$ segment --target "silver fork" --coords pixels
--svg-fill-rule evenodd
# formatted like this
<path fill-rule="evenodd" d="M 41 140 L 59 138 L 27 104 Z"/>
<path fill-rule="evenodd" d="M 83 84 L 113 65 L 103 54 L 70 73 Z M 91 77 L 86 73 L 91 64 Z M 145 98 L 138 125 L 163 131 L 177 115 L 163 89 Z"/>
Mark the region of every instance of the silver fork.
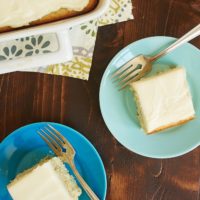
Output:
<path fill-rule="evenodd" d="M 56 155 L 62 159 L 62 161 L 68 163 L 79 182 L 82 186 L 90 198 L 90 199 L 95 200 L 99 200 L 99 198 L 97 196 L 88 185 L 81 176 L 76 168 L 75 164 L 74 163 L 75 151 L 71 144 L 68 141 L 62 134 L 53 127 L 51 125 L 47 124 L 47 127 L 45 127 L 39 131 L 37 131 L 37 132 L 48 145 L 53 151 Z"/>
<path fill-rule="evenodd" d="M 149 72 L 152 70 L 152 63 L 156 61 L 156 60 L 174 50 L 181 45 L 191 40 L 200 35 L 200 24 L 199 24 L 190 31 L 184 35 L 179 39 L 171 45 L 157 54 L 153 56 L 147 56 L 141 55 L 137 56 L 129 61 L 121 67 L 114 72 L 111 77 L 115 81 L 117 81 L 120 88 L 119 90 L 123 89 L 130 84 L 130 83 L 138 80 L 144 76 Z"/>

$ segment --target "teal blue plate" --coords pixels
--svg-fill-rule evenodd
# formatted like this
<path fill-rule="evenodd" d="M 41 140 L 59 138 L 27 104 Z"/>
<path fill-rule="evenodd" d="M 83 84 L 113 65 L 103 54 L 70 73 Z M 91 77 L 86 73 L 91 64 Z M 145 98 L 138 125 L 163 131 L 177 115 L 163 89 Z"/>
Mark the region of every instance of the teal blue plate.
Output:
<path fill-rule="evenodd" d="M 17 174 L 33 166 L 46 156 L 50 155 L 54 155 L 53 153 L 43 140 L 40 137 L 36 132 L 38 130 L 46 126 L 46 122 L 44 122 L 27 125 L 16 130 L 6 138 L 0 143 L 0 200 L 12 200 L 8 192 L 6 187 L 9 182 L 14 179 Z M 65 136 L 73 146 L 76 152 L 75 160 L 75 164 L 79 172 L 88 184 L 98 196 L 101 200 L 105 200 L 106 196 L 107 185 L 106 176 L 105 170 L 101 159 L 98 153 L 89 141 L 82 135 L 73 129 L 69 127 L 60 124 L 54 123 L 49 123 L 53 126 Z M 89 200 L 89 198 L 82 189 L 82 194 L 79 199 L 82 200 Z M 68 167 L 68 165 L 66 165 L 70 172 L 72 173 Z"/>
<path fill-rule="evenodd" d="M 152 55 L 168 46 L 177 39 L 174 38 L 160 36 L 156 37 L 152 37 L 143 39 L 135 42 L 126 47 L 115 56 L 109 64 L 103 76 L 100 88 L 100 107 L 105 122 L 110 131 L 119 142 L 129 150 L 141 155 L 154 158 L 169 158 L 182 155 L 192 150 L 200 144 L 200 68 L 200 50 L 188 43 L 180 47 L 174 51 L 155 62 L 153 66 L 153 73 L 167 67 L 174 65 L 185 66 L 187 73 L 187 77 L 190 87 L 193 99 L 194 106 L 196 113 L 196 118 L 184 125 L 173 128 L 151 135 L 146 135 L 140 127 L 136 114 L 136 109 L 133 97 L 129 88 L 119 92 L 111 80 L 111 74 L 130 59 L 140 54 L 148 55 Z"/>

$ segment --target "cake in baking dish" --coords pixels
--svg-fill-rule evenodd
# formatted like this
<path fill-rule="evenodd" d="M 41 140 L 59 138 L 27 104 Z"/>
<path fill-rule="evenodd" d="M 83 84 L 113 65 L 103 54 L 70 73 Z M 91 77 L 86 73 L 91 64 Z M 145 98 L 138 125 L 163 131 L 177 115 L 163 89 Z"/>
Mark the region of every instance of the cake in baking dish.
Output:
<path fill-rule="evenodd" d="M 25 171 L 17 176 L 7 187 L 10 194 L 13 200 L 78 200 L 81 194 L 81 190 L 76 183 L 73 177 L 69 173 L 62 162 L 57 156 L 52 158 L 44 159 L 32 168 Z"/>
<path fill-rule="evenodd" d="M 186 73 L 185 68 L 179 67 L 177 68 L 171 69 L 165 72 L 163 72 L 151 77 L 141 79 L 141 80 L 134 82 L 130 85 L 134 93 L 140 124 L 147 134 L 149 134 L 168 128 L 180 125 L 187 122 L 195 117 L 195 113 L 192 100 L 187 81 L 186 77 Z"/>
<path fill-rule="evenodd" d="M 4 0 L 0 0 L 0 32 L 3 32 L 15 29 L 20 27 L 37 25 L 55 21 L 83 14 L 90 11 L 94 9 L 98 2 L 98 0 L 10 0 L 6 1 Z"/>

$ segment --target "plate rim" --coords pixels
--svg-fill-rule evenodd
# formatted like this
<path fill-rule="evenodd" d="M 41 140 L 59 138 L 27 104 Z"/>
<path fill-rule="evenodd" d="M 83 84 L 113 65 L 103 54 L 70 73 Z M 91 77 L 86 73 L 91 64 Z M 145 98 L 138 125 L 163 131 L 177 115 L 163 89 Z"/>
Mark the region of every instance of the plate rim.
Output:
<path fill-rule="evenodd" d="M 168 36 L 164 36 L 158 35 L 160 36 L 153 36 L 142 38 L 133 42 L 132 42 L 126 46 L 125 46 L 117 52 L 107 65 L 107 66 L 103 74 L 100 85 L 99 93 L 99 97 L 100 111 L 102 115 L 104 122 L 109 130 L 111 135 L 125 148 L 131 152 L 144 157 L 158 159 L 166 159 L 178 157 L 182 156 L 190 152 L 199 146 L 200 146 L 200 141 L 198 141 L 193 145 L 189 146 L 188 148 L 183 151 L 171 154 L 159 155 L 152 153 L 148 154 L 133 150 L 133 148 L 128 147 L 116 137 L 116 134 L 112 133 L 111 129 L 107 124 L 106 120 L 105 119 L 105 113 L 103 112 L 102 105 L 103 104 L 101 98 L 102 100 L 102 91 L 104 86 L 103 85 L 106 79 L 106 74 L 107 76 L 108 71 L 111 67 L 111 63 L 115 61 L 120 54 L 124 51 L 137 43 L 141 42 L 141 41 L 150 39 L 161 38 L 166 39 L 164 38 L 171 39 L 175 40 L 179 38 Z M 188 42 L 184 44 L 186 44 L 190 46 L 196 50 L 196 51 L 200 52 L 200 49 Z"/>
<path fill-rule="evenodd" d="M 73 128 L 63 124 L 55 122 L 48 122 L 45 121 L 41 122 L 36 122 L 27 124 L 23 126 L 21 126 L 13 131 L 3 139 L 0 143 L 0 149 L 6 141 L 7 143 L 9 139 L 15 135 L 18 131 L 30 126 L 34 125 L 45 124 L 45 123 L 48 124 L 60 126 L 66 128 L 71 131 L 86 142 L 94 152 L 96 156 L 98 159 L 99 165 L 100 163 L 100 168 L 102 169 L 104 182 L 105 186 L 105 187 L 102 197 L 103 195 L 103 200 L 105 200 L 107 195 L 107 187 L 108 187 L 106 171 L 104 165 L 103 161 L 102 160 L 100 155 L 97 150 L 89 140 L 82 134 L 78 131 L 74 129 Z"/>

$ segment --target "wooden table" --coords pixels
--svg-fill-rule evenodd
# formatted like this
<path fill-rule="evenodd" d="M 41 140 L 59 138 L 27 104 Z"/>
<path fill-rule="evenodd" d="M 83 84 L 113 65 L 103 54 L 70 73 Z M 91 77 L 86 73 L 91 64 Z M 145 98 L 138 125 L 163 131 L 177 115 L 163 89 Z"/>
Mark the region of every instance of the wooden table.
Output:
<path fill-rule="evenodd" d="M 99 105 L 99 89 L 101 78 L 108 63 L 117 52 L 128 44 L 141 38 L 158 35 L 165 35 L 178 37 L 196 25 L 200 22 L 200 0 L 134 0 L 134 11 L 135 20 L 99 28 L 95 50 L 92 70 L 89 81 L 84 81 L 71 78 L 33 73 L 23 73 L 17 72 L 4 75 L 0 75 L 0 140 L 17 128 L 32 122 L 45 121 L 52 121 L 62 123 L 72 127 L 84 134 L 94 145 L 99 152 L 102 158 L 107 172 L 108 185 L 107 200 L 194 200 L 200 199 L 200 147 L 183 156 L 173 159 L 159 160 L 142 157 L 127 150 L 117 142 L 107 129 L 101 115 Z M 200 38 L 196 38 L 192 43 L 200 48 Z"/>

